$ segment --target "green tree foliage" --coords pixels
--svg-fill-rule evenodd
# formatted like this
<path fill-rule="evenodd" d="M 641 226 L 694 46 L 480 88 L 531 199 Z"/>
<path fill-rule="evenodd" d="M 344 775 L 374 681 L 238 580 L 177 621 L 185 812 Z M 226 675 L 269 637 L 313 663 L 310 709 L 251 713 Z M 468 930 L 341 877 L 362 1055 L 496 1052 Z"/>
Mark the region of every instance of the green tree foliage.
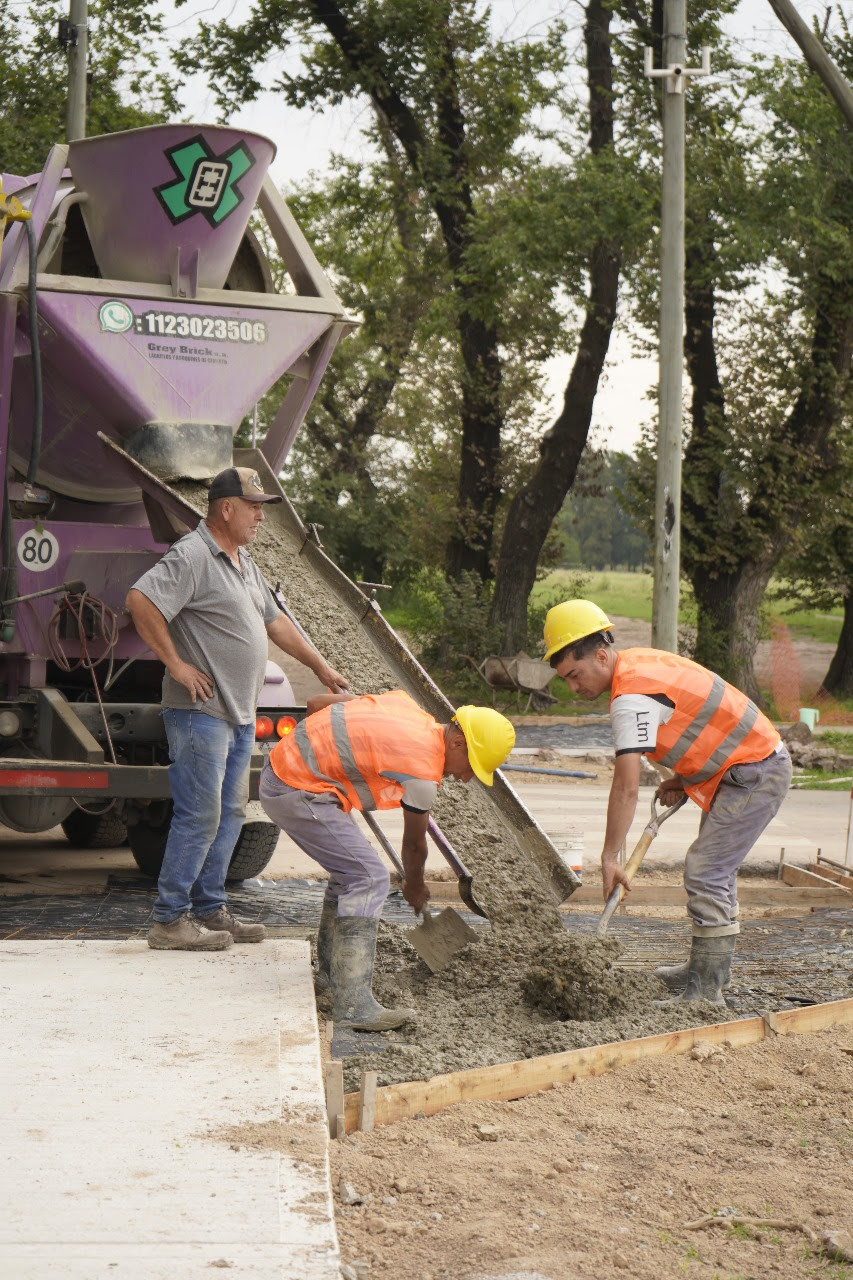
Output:
<path fill-rule="evenodd" d="M 850 357 L 853 346 L 853 206 L 851 137 L 819 82 L 797 60 L 738 67 L 724 43 L 717 42 L 715 82 L 691 93 L 689 108 L 685 352 L 691 383 L 690 427 L 684 454 L 682 560 L 697 602 L 697 658 L 758 697 L 753 667 L 763 597 L 773 570 L 816 500 L 834 483 L 837 433 L 849 429 Z M 635 278 L 635 297 L 647 323 L 655 301 L 652 264 Z M 845 28 L 835 54 L 849 66 L 849 36 Z M 649 441 L 637 475 L 651 477 L 652 447 Z"/>
<path fill-rule="evenodd" d="M 648 565 L 652 552 L 648 536 L 638 525 L 626 506 L 625 493 L 634 468 L 634 461 L 630 456 L 620 452 L 586 454 L 573 489 L 563 505 L 557 522 L 562 544 L 560 563 L 566 566 L 581 566 L 586 569 L 616 568 L 638 570 Z"/>
<path fill-rule="evenodd" d="M 291 104 L 319 108 L 348 96 L 368 101 L 380 128 L 390 136 L 409 175 L 410 193 L 428 208 L 443 250 L 443 271 L 461 371 L 458 386 L 460 441 L 454 522 L 447 548 L 447 567 L 452 577 L 471 569 L 484 579 L 490 575 L 495 518 L 501 491 L 501 454 L 505 415 L 503 392 L 506 295 L 515 291 L 520 276 L 509 201 L 496 218 L 494 188 L 524 187 L 521 176 L 532 162 L 520 144 L 534 113 L 554 96 L 554 79 L 565 61 L 558 27 L 541 39 L 502 41 L 491 38 L 488 13 L 469 0 L 436 0 L 428 6 L 409 0 L 299 0 L 257 0 L 248 20 L 232 26 L 225 22 L 207 25 L 182 53 L 182 66 L 208 72 L 225 112 L 259 93 L 263 62 L 287 48 L 300 47 L 301 65 L 275 84 Z M 529 250 L 549 279 L 538 297 L 546 304 L 556 283 L 556 265 L 534 237 Z"/>
<path fill-rule="evenodd" d="M 7 5 L 0 8 L 0 81 L 3 87 L 3 108 L 0 117 L 0 170 L 25 175 L 40 170 L 53 143 L 64 141 L 67 76 L 67 58 L 57 36 L 59 18 L 68 17 L 67 3 L 41 3 L 24 10 Z M 158 44 L 162 29 L 160 15 L 144 0 L 123 0 L 119 6 L 106 0 L 89 0 L 89 51 L 90 77 L 87 114 L 87 133 L 91 135 L 136 127 L 161 120 L 177 109 L 170 78 L 157 70 Z"/>

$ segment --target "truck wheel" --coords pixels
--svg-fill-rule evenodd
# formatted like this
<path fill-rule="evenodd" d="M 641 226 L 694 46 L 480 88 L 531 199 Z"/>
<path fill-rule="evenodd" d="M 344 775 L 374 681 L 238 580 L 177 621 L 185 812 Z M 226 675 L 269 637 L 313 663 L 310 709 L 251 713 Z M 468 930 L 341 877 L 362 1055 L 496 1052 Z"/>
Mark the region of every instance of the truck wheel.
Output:
<path fill-rule="evenodd" d="M 76 808 L 60 824 L 71 846 L 77 848 L 106 848 L 124 845 L 127 837 L 127 828 L 121 816 L 112 810 L 97 814 L 88 813 Z"/>
<path fill-rule="evenodd" d="M 256 877 L 266 868 L 276 848 L 280 832 L 275 824 L 264 821 L 246 821 L 243 826 L 235 846 L 229 867 L 227 880 L 236 881 Z"/>
<path fill-rule="evenodd" d="M 279 831 L 275 824 L 262 821 L 249 821 L 244 823 L 234 849 L 227 876 L 228 881 L 241 880 L 257 876 L 268 865 L 278 841 Z M 163 819 L 158 823 L 143 821 L 128 827 L 128 841 L 135 861 L 142 873 L 156 880 L 159 876 L 168 837 L 173 805 L 168 803 Z"/>
<path fill-rule="evenodd" d="M 139 821 L 129 825 L 127 836 L 132 855 L 140 871 L 145 875 L 156 881 L 159 877 L 169 832 L 173 809 L 172 800 L 151 803 L 144 811 L 146 816 Z"/>

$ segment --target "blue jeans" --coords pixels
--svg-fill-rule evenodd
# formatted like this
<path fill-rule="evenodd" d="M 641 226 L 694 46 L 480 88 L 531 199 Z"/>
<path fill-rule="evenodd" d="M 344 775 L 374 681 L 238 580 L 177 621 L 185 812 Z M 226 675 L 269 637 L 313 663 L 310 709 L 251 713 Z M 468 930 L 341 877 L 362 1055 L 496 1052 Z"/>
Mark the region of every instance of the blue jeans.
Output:
<path fill-rule="evenodd" d="M 202 712 L 164 708 L 163 715 L 171 762 L 169 778 L 174 810 L 159 880 L 153 915 L 156 921 L 167 923 L 191 910 L 199 917 L 210 915 L 226 903 L 225 880 L 231 857 L 243 824 L 248 797 L 249 765 L 254 743 L 255 724 L 235 725 Z"/>

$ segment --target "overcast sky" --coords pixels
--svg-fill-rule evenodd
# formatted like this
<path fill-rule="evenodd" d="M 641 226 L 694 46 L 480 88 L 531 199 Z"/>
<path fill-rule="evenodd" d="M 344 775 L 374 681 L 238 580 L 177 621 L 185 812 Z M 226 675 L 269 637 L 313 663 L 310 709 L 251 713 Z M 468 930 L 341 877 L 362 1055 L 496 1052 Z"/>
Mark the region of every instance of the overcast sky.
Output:
<path fill-rule="evenodd" d="M 297 111 L 283 105 L 280 97 L 267 92 L 254 103 L 235 112 L 230 122 L 271 137 L 278 149 L 271 173 L 282 191 L 301 182 L 312 172 L 323 174 L 333 151 L 357 156 L 364 146 L 360 124 L 368 107 L 349 104 L 323 112 Z M 595 443 L 631 452 L 640 438 L 641 425 L 653 415 L 647 392 L 657 381 L 656 359 L 638 359 L 632 354 L 628 334 L 617 331 L 612 342 L 604 382 L 597 397 L 593 423 Z M 799 56 L 799 51 L 787 35 L 766 0 L 743 0 L 728 24 L 731 35 L 746 51 L 769 50 Z M 545 27 L 550 17 L 569 11 L 565 0 L 493 0 L 492 8 L 501 31 L 518 37 Z M 251 0 L 193 0 L 176 11 L 171 0 L 160 0 L 173 40 L 192 31 L 199 15 L 209 21 L 237 16 L 251 10 Z M 214 97 L 200 77 L 190 82 L 181 94 L 195 120 L 214 122 L 218 116 Z M 552 360 L 548 372 L 548 399 L 543 407 L 550 415 L 559 410 L 574 353 Z M 805 21 L 824 13 L 826 5 L 818 0 L 796 0 L 798 10 Z M 270 68 L 270 79 L 287 65 L 283 56 L 276 68 Z"/>

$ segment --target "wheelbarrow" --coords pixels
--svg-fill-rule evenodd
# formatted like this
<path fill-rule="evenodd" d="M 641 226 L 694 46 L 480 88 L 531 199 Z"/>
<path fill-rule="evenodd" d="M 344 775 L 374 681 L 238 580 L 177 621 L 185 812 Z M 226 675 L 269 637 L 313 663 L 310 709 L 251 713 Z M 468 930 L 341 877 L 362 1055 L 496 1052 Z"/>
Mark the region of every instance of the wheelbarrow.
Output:
<path fill-rule="evenodd" d="M 503 690 L 516 692 L 516 705 L 520 711 L 522 695 L 527 694 L 526 713 L 533 704 L 534 709 L 547 707 L 558 700 L 547 689 L 555 674 L 554 670 L 546 663 L 531 657 L 522 650 L 513 657 L 490 655 L 478 664 L 470 656 L 466 659 L 478 673 L 491 691 L 493 706 L 496 692 Z"/>

